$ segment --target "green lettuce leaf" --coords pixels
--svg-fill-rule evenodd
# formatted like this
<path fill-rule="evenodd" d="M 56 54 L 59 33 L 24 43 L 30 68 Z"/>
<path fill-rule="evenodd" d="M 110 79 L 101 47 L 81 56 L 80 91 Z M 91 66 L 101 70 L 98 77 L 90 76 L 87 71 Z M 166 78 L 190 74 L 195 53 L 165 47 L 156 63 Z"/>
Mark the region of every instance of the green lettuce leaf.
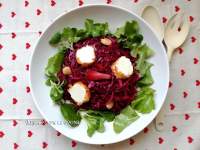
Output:
<path fill-rule="evenodd" d="M 87 132 L 88 136 L 91 137 L 95 132 L 96 131 L 101 133 L 105 131 L 105 129 L 104 125 L 105 119 L 102 117 L 98 115 L 89 113 L 86 113 L 83 117 L 86 121 L 88 127 Z"/>
<path fill-rule="evenodd" d="M 49 42 L 49 44 L 54 45 L 59 43 L 61 39 L 61 34 L 62 33 L 58 32 L 54 34 L 51 38 Z"/>
<path fill-rule="evenodd" d="M 47 81 L 46 79 L 45 83 L 47 86 L 51 86 L 52 82 L 54 83 L 58 82 L 58 78 L 55 76 L 48 76 Z"/>
<path fill-rule="evenodd" d="M 99 125 L 97 131 L 98 132 L 103 133 L 105 130 L 105 126 L 104 125 L 105 119 L 103 118 L 99 118 Z"/>
<path fill-rule="evenodd" d="M 141 56 L 139 59 L 138 57 L 137 66 L 136 64 L 136 69 L 139 70 L 141 77 L 143 77 L 147 72 L 148 71 L 150 70 L 153 65 L 153 64 L 150 63 L 145 60 L 141 60 L 142 58 Z"/>
<path fill-rule="evenodd" d="M 146 70 L 146 71 L 144 75 L 137 83 L 139 87 L 148 86 L 152 85 L 154 81 L 152 76 L 151 73 L 150 69 Z"/>
<path fill-rule="evenodd" d="M 122 110 L 120 114 L 116 116 L 114 120 L 113 127 L 115 132 L 118 133 L 122 132 L 125 128 L 133 122 L 137 120 L 139 117 L 132 107 L 131 106 L 127 106 L 126 108 Z"/>
<path fill-rule="evenodd" d="M 116 115 L 112 112 L 108 111 L 98 111 L 92 110 L 88 110 L 83 112 L 87 113 L 82 117 L 86 120 L 88 128 L 87 131 L 88 136 L 90 136 L 91 137 L 95 132 L 96 131 L 101 133 L 105 131 L 104 122 L 106 121 L 110 122 L 114 120 L 115 116 Z"/>
<path fill-rule="evenodd" d="M 55 95 L 56 92 L 55 91 L 59 92 L 61 95 L 61 87 L 57 88 L 56 82 L 57 84 L 59 81 L 58 76 L 57 78 L 57 74 L 61 69 L 61 68 L 64 58 L 64 53 L 60 52 L 56 54 L 48 59 L 48 63 L 45 69 L 45 74 L 47 77 L 47 79 L 45 83 L 47 86 L 51 86 L 52 84 L 52 86 L 51 90 L 50 95 L 53 101 L 55 102 L 59 99 L 55 98 L 54 99 Z"/>
<path fill-rule="evenodd" d="M 155 92 L 152 88 L 148 87 L 143 87 L 145 88 L 141 88 L 141 89 L 137 94 L 136 98 L 132 101 L 131 105 L 133 109 L 137 110 L 139 112 L 144 114 L 149 113 L 153 110 L 155 109 L 154 96 L 154 92 Z"/>
<path fill-rule="evenodd" d="M 88 109 L 87 114 L 92 115 L 94 115 L 102 117 L 107 121 L 110 122 L 114 120 L 115 116 L 115 114 L 113 112 L 109 111 L 99 111 L 89 110 Z"/>
<path fill-rule="evenodd" d="M 109 34 L 108 23 L 94 23 L 94 21 L 90 19 L 86 19 L 85 24 L 85 28 L 87 36 L 97 37 L 98 36 Z"/>
<path fill-rule="evenodd" d="M 81 120 L 81 117 L 79 112 L 78 112 L 73 104 L 61 104 L 60 109 L 62 114 L 64 118 L 71 127 L 75 127 L 79 125 Z"/>
<path fill-rule="evenodd" d="M 152 56 L 153 56 L 154 52 L 151 48 L 149 48 L 147 44 L 144 44 L 139 47 L 139 51 L 142 51 L 143 52 L 146 59 Z"/>
<path fill-rule="evenodd" d="M 78 36 L 78 29 L 74 28 L 66 27 L 68 28 L 64 28 L 63 30 L 62 37 L 63 40 L 66 40 L 70 43 L 74 43 L 80 40 L 82 38 Z"/>
<path fill-rule="evenodd" d="M 117 28 L 117 29 L 114 34 L 117 38 L 119 38 L 124 35 L 124 26 L 122 27 Z"/>
<path fill-rule="evenodd" d="M 122 36 L 130 37 L 134 37 L 136 33 L 137 35 L 139 32 L 139 26 L 137 22 L 133 20 L 131 21 L 127 21 L 124 26 L 117 28 L 116 32 L 113 34 L 118 38 L 120 38 Z"/>
<path fill-rule="evenodd" d="M 150 57 L 153 56 L 154 53 L 152 49 L 150 49 L 146 44 L 142 44 L 144 45 L 141 45 L 134 49 L 131 50 L 136 52 L 133 52 L 139 55 L 139 59 L 138 60 L 139 64 L 140 64 Z"/>
<path fill-rule="evenodd" d="M 116 32 L 114 34 L 118 39 L 118 41 L 123 47 L 124 48 L 134 49 L 135 48 L 139 45 L 140 45 L 143 40 L 143 36 L 140 34 L 139 33 L 139 26 L 137 22 L 133 20 L 134 21 L 127 21 L 123 27 L 117 28 Z"/>
<path fill-rule="evenodd" d="M 48 61 L 48 63 L 45 69 L 45 72 L 46 76 L 54 76 L 61 70 L 61 66 L 63 62 L 64 58 L 64 53 L 60 52 L 54 55 L 54 56 L 49 58 Z"/>
<path fill-rule="evenodd" d="M 131 22 L 128 21 L 126 22 L 124 30 L 124 34 L 128 36 L 133 36 L 133 35 L 138 33 L 139 31 L 139 27 L 138 23 L 134 20 L 130 21 Z"/>
<path fill-rule="evenodd" d="M 140 46 L 135 50 L 132 50 L 132 55 L 137 55 L 138 57 L 136 64 L 136 69 L 139 71 L 141 78 L 138 82 L 139 83 L 137 83 L 139 87 L 145 86 L 149 86 L 153 84 L 153 80 L 150 69 L 154 65 L 150 63 L 145 60 L 147 59 L 153 55 L 154 54 L 152 50 L 153 49 L 151 49 L 145 44 Z"/>
<path fill-rule="evenodd" d="M 50 86 L 51 84 L 50 96 L 54 103 L 59 103 L 63 98 L 64 91 L 62 87 L 62 83 L 61 85 L 51 82 Z"/>

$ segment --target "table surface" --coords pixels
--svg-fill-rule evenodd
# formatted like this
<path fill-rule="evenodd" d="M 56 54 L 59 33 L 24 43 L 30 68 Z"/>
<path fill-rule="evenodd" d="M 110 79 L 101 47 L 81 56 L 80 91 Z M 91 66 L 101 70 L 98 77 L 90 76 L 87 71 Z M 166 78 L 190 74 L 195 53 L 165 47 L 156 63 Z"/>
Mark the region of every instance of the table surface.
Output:
<path fill-rule="evenodd" d="M 16 0 L 0 0 L 0 150 L 9 150 L 13 149 L 32 150 L 46 149 L 50 150 L 57 149 L 61 150 L 72 149 L 90 150 L 111 149 L 123 150 L 126 149 L 151 150 L 200 150 L 200 132 L 199 128 L 200 122 L 200 75 L 199 77 L 200 66 L 199 62 L 200 56 L 200 18 L 199 11 L 200 1 L 196 0 L 105 0 Z M 98 4 L 117 5 L 128 9 L 140 15 L 143 8 L 147 5 L 152 5 L 158 8 L 165 26 L 169 18 L 176 13 L 184 12 L 190 22 L 191 30 L 186 42 L 175 52 L 170 65 L 170 79 L 169 90 L 164 107 L 168 113 L 165 115 L 166 129 L 162 132 L 156 131 L 153 122 L 139 134 L 125 141 L 116 144 L 108 145 L 101 145 L 97 146 L 80 143 L 65 137 L 48 125 L 37 110 L 32 100 L 28 81 L 29 79 L 29 64 L 30 58 L 33 48 L 44 28 L 52 22 L 52 20 L 63 12 L 87 4 Z"/>

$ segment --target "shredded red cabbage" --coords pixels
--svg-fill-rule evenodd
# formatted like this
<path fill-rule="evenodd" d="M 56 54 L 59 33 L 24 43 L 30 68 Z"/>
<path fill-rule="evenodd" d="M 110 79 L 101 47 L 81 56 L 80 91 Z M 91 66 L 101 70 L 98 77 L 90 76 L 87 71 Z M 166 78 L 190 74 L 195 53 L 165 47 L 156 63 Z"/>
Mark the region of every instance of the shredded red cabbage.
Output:
<path fill-rule="evenodd" d="M 130 59 L 134 67 L 135 67 L 136 58 L 132 57 L 129 49 L 123 49 L 118 43 L 116 37 L 107 36 L 112 42 L 112 44 L 108 46 L 101 44 L 100 39 L 104 37 L 88 38 L 80 41 L 74 44 L 73 47 L 74 50 L 69 50 L 66 52 L 63 66 L 68 66 L 71 68 L 72 74 L 68 76 L 63 75 L 62 71 L 58 72 L 58 76 L 61 81 L 66 80 L 67 84 L 64 88 L 65 91 L 64 98 L 65 99 L 69 100 L 75 104 L 76 104 L 72 99 L 70 95 L 67 91 L 69 84 L 73 85 L 76 82 L 81 81 L 89 87 L 91 94 L 90 101 L 82 105 L 77 107 L 86 109 L 101 110 L 107 110 L 106 105 L 107 101 L 113 101 L 114 103 L 113 107 L 112 107 L 111 111 L 118 113 L 124 108 L 131 103 L 135 96 L 137 92 L 136 83 L 139 79 L 139 75 L 135 69 L 134 74 L 130 77 L 126 79 L 117 79 L 112 72 L 111 65 L 121 56 L 125 56 Z M 77 63 L 75 55 L 77 50 L 87 45 L 93 46 L 95 49 L 96 61 L 91 65 L 87 67 L 82 67 Z M 111 79 L 95 81 L 91 81 L 86 78 L 86 71 L 91 70 L 111 75 Z"/>

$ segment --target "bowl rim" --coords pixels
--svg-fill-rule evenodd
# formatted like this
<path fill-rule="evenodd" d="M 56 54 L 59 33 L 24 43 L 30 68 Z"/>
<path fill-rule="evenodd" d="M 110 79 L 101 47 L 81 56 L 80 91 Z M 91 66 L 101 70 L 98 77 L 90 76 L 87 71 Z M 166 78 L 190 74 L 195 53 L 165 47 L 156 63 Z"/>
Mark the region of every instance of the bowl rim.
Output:
<path fill-rule="evenodd" d="M 162 44 L 163 49 L 165 49 L 162 43 L 159 39 L 156 33 L 150 25 L 141 17 L 137 14 L 123 7 L 115 5 L 99 4 L 89 4 L 67 10 L 66 10 L 52 20 L 51 23 L 46 26 L 43 31 L 41 35 L 37 41 L 34 46 L 33 52 L 32 52 L 29 64 L 30 64 L 29 79 L 29 83 L 31 90 L 31 95 L 35 105 L 37 109 L 43 118 L 48 121 L 48 120 L 45 114 L 40 108 L 34 95 L 32 85 L 32 76 L 31 74 L 33 67 L 32 68 L 34 54 L 38 45 L 38 44 L 43 37 L 44 34 L 54 23 L 65 15 L 72 12 L 76 11 L 80 9 L 88 8 L 93 7 L 104 7 L 113 8 L 124 11 L 134 16 L 143 22 L 144 22 L 147 27 L 153 32 L 154 36 L 156 36 L 157 39 L 160 44 L 161 46 Z M 95 145 L 99 145 L 104 144 L 104 145 L 117 143 L 128 139 L 129 138 L 138 134 L 154 120 L 163 106 L 163 105 L 165 102 L 168 90 L 168 87 L 167 87 L 164 93 L 163 99 L 164 99 L 160 107 L 155 115 L 146 123 L 145 124 L 144 128 L 142 128 L 135 133 L 134 135 L 130 136 L 125 136 L 121 138 L 118 140 L 106 142 L 96 142 L 98 143 L 92 142 L 87 142 L 77 139 L 75 139 L 76 141 L 87 144 Z M 166 72 L 167 80 L 169 83 L 169 63 L 167 58 L 167 54 L 165 52 L 164 58 L 163 58 L 166 64 Z M 48 124 L 56 130 L 59 131 L 59 128 L 58 128 L 52 124 Z M 62 134 L 65 136 L 70 139 L 74 140 L 74 139 L 65 134 Z"/>

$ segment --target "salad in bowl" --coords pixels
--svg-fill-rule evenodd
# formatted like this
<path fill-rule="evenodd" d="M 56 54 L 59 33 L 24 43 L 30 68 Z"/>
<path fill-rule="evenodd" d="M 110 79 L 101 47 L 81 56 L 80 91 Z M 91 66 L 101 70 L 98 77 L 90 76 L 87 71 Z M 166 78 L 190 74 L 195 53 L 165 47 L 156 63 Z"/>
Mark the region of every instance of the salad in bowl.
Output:
<path fill-rule="evenodd" d="M 50 93 L 49 94 L 53 102 L 60 107 L 60 112 L 70 127 L 74 128 L 78 126 L 83 119 L 87 124 L 87 133 L 90 138 L 96 131 L 101 133 L 106 130 L 104 126 L 104 122 L 113 122 L 113 129 L 116 133 L 120 133 L 128 126 L 139 118 L 143 114 L 149 113 L 156 108 L 154 100 L 155 90 L 150 87 L 154 81 L 151 72 L 151 67 L 154 65 L 147 61 L 154 53 L 152 49 L 147 44 L 143 42 L 143 36 L 140 32 L 139 24 L 134 20 L 128 21 L 121 27 L 117 28 L 115 32 L 110 32 L 108 23 L 97 23 L 93 20 L 87 18 L 85 21 L 85 27 L 81 29 L 77 28 L 66 27 L 61 31 L 54 34 L 48 43 L 55 48 L 56 54 L 49 58 L 44 72 L 46 77 L 46 85 L 50 87 Z"/>

